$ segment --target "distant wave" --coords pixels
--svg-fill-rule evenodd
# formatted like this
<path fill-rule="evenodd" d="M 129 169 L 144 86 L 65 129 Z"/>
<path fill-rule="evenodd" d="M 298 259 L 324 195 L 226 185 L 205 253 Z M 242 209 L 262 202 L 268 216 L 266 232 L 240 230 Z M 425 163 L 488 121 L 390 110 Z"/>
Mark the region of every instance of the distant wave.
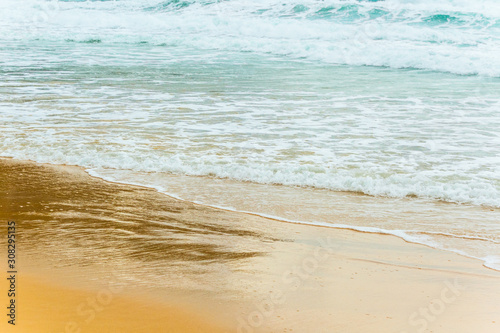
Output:
<path fill-rule="evenodd" d="M 184 1 L 180 0 L 160 1 L 65 1 L 61 2 L 36 0 L 25 2 L 7 0 L 0 5 L 0 39 L 10 39 L 94 41 L 105 43 L 123 43 L 146 42 L 152 45 L 178 45 L 200 49 L 214 49 L 235 52 L 252 52 L 258 54 L 271 54 L 294 59 L 337 64 L 378 66 L 397 68 L 413 68 L 469 75 L 500 76 L 500 2 L 491 0 L 477 1 L 455 0 L 360 1 L 354 0 L 316 1 L 312 0 L 290 1 L 267 0 L 247 1 Z"/>

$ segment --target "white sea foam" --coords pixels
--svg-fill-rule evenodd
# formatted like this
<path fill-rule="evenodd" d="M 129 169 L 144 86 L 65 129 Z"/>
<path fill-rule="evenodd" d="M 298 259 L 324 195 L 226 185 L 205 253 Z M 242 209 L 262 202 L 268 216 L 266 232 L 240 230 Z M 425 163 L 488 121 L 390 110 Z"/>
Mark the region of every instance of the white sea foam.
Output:
<path fill-rule="evenodd" d="M 35 74 L 29 79 L 41 82 L 2 88 L 14 93 L 1 95 L 2 117 L 4 122 L 0 154 L 46 162 L 75 164 L 84 166 L 220 177 L 254 182 L 313 187 L 394 197 L 417 196 L 453 202 L 500 207 L 500 137 L 497 130 L 500 126 L 499 101 L 495 94 L 500 82 L 449 76 L 436 85 L 434 74 L 419 74 L 410 82 L 402 82 L 407 74 L 368 69 L 306 67 L 290 63 L 287 71 L 281 71 L 282 62 L 263 63 L 261 69 L 249 74 L 245 66 L 235 69 L 231 63 L 216 65 L 207 74 L 203 60 L 191 60 L 188 73 L 182 63 L 166 65 L 165 69 L 141 68 L 141 75 L 164 83 L 148 82 L 137 85 L 134 67 L 99 72 L 102 77 L 93 77 L 93 72 L 78 74 L 90 81 L 45 84 L 46 71 Z M 50 80 L 66 80 L 63 72 Z M 115 81 L 115 74 L 131 78 Z M 294 75 L 300 75 L 302 81 L 293 81 Z M 386 81 L 384 87 L 377 87 L 379 81 Z M 171 70 L 183 73 L 172 77 Z M 220 83 L 209 82 L 215 76 Z M 480 91 L 470 94 L 479 85 Z M 196 86 L 187 87 L 194 80 Z M 86 97 L 79 97 L 83 89 Z"/>

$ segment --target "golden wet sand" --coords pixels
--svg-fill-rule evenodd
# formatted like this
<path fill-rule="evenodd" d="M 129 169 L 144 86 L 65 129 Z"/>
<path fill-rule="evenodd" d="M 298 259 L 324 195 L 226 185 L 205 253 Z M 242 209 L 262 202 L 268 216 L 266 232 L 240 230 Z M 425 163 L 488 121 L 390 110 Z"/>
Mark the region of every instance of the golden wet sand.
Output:
<path fill-rule="evenodd" d="M 7 272 L 7 221 L 16 221 L 17 243 L 16 327 L 9 325 L 4 314 L 1 332 L 409 332 L 500 332 L 500 273 L 486 268 L 477 260 L 407 242 L 392 236 L 288 223 L 247 214 L 217 209 L 175 199 L 148 188 L 111 183 L 90 176 L 79 167 L 48 165 L 10 159 L 0 159 L 0 232 L 1 270 Z M 2 279 L 0 300 L 7 306 L 8 280 Z"/>

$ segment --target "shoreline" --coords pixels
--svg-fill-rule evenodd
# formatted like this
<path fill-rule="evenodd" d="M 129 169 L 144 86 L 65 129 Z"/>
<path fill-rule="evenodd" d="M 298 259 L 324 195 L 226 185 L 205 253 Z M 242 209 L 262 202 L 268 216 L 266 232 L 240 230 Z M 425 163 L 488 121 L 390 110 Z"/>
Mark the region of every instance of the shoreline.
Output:
<path fill-rule="evenodd" d="M 26 303 L 33 302 L 43 290 L 73 290 L 88 295 L 114 279 L 127 282 L 130 288 L 116 299 L 120 309 L 115 313 L 126 322 L 132 320 L 133 304 L 152 303 L 151 323 L 158 323 L 165 307 L 194 318 L 199 312 L 211 320 L 199 320 L 206 327 L 222 327 L 219 331 L 264 332 L 276 331 L 321 332 L 344 330 L 351 332 L 382 332 L 417 331 L 423 327 L 442 332 L 498 332 L 500 306 L 496 301 L 500 295 L 500 273 L 483 266 L 478 260 L 402 240 L 396 236 L 294 223 L 182 201 L 147 187 L 110 182 L 90 175 L 82 167 L 54 165 L 0 158 L 0 178 L 7 187 L 3 189 L 0 209 L 1 219 L 18 219 L 21 234 L 20 249 L 23 258 L 19 274 L 38 280 L 38 288 L 28 289 Z M 32 320 L 40 320 L 47 309 L 36 308 Z M 112 320 L 106 322 L 106 332 L 116 329 Z M 62 297 L 53 299 L 63 305 L 72 300 Z M 62 316 L 56 316 L 50 324 L 61 325 Z M 419 309 L 430 309 L 430 316 L 421 313 Z M 27 313 L 19 318 L 20 322 L 29 320 Z M 188 325 L 180 330 L 190 332 Z"/>
<path fill-rule="evenodd" d="M 141 188 L 154 190 L 161 194 L 176 200 L 230 212 L 241 213 L 276 221 L 283 223 L 289 223 L 353 231 L 357 232 L 392 236 L 403 240 L 408 243 L 426 246 L 433 249 L 453 253 L 464 257 L 481 261 L 485 268 L 500 272 L 500 265 L 498 258 L 490 259 L 486 257 L 475 256 L 466 252 L 461 249 L 449 248 L 431 241 L 426 241 L 410 234 L 412 231 L 418 234 L 431 235 L 435 235 L 465 240 L 485 240 L 485 239 L 440 232 L 434 232 L 418 230 L 393 230 L 376 227 L 344 224 L 335 224 L 319 221 L 311 221 L 287 219 L 288 218 L 252 211 L 244 210 L 197 201 L 193 201 L 189 200 L 167 191 L 163 190 L 161 186 L 147 185 L 132 182 L 116 180 L 99 174 L 91 169 L 78 165 L 43 163 L 30 160 L 21 160 L 11 157 L 6 157 L 0 156 L 0 159 L 10 159 L 18 161 L 23 161 L 52 166 L 71 167 L 78 168 L 90 176 L 101 180 L 108 183 L 135 186 Z M 385 197 L 375 197 L 371 195 L 359 192 L 349 192 L 341 191 L 336 193 L 362 197 L 392 200 L 395 198 Z M 467 204 L 464 206 L 493 211 L 498 207 L 482 206 L 473 207 Z M 458 203 L 444 201 L 443 204 L 448 205 L 462 205 Z M 425 198 L 420 198 L 426 200 Z"/>

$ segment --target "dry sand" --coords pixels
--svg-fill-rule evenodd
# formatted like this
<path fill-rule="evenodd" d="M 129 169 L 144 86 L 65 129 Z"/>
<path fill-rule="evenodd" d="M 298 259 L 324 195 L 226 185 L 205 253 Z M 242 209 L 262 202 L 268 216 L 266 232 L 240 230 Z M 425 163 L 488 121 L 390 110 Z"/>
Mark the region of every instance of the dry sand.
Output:
<path fill-rule="evenodd" d="M 79 167 L 46 165 L 0 158 L 0 232 L 1 270 L 7 272 L 6 251 L 7 220 L 16 221 L 17 238 L 16 327 L 7 324 L 8 317 L 3 315 L 0 332 L 385 332 L 500 332 L 500 273 L 483 267 L 480 261 L 404 241 L 392 236 L 288 223 L 237 212 L 231 212 L 177 200 L 147 188 L 110 183 L 89 176 Z M 2 278 L 0 299 L 6 315 L 8 281 Z"/>

